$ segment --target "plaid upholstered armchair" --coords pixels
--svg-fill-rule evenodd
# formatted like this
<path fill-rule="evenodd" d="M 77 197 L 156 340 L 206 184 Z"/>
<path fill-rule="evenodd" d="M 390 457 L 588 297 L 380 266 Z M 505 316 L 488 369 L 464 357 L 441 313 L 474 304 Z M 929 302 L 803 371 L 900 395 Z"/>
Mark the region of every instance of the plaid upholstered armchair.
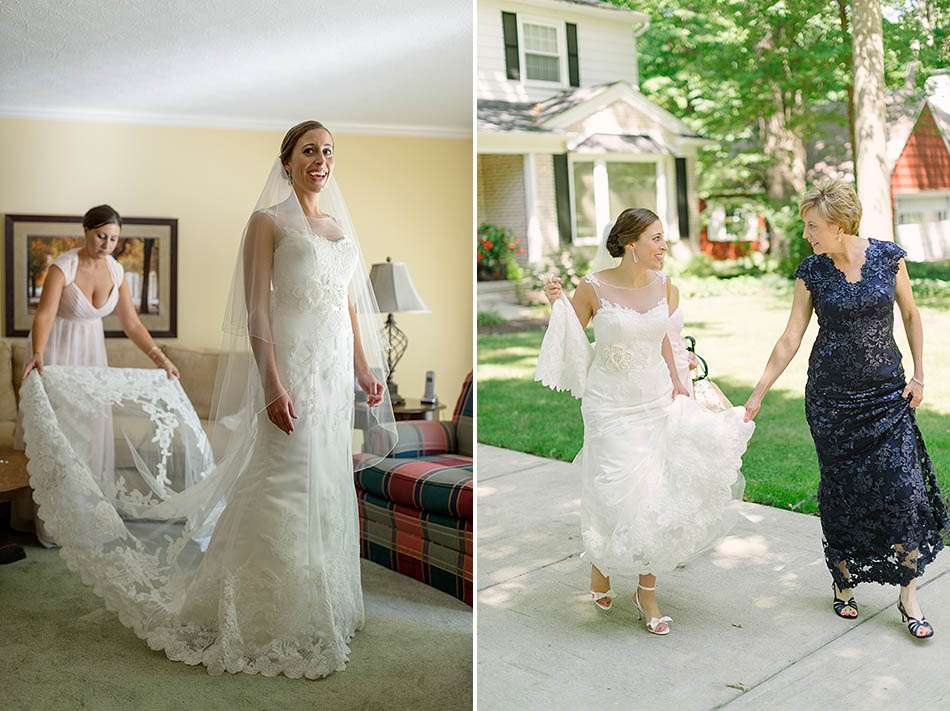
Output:
<path fill-rule="evenodd" d="M 472 551 L 473 525 L 473 429 L 472 372 L 465 379 L 451 421 L 406 421 L 397 423 L 399 441 L 391 456 L 355 474 L 361 531 L 361 554 L 365 558 L 442 590 L 471 605 L 473 601 Z"/>

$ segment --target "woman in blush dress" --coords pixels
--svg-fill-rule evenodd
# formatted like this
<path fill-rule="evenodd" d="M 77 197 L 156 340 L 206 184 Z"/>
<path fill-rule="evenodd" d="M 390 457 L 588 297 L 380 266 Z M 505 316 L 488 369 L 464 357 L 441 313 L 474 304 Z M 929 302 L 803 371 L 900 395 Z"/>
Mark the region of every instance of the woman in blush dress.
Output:
<path fill-rule="evenodd" d="M 799 211 L 805 222 L 804 236 L 815 252 L 799 264 L 789 322 L 775 346 L 761 378 L 745 405 L 748 419 L 757 416 L 766 393 L 796 354 L 814 309 L 820 328 L 810 356 L 805 394 L 805 412 L 816 447 L 820 470 L 818 498 L 826 563 L 833 580 L 833 611 L 842 618 L 855 619 L 860 612 L 850 590 L 860 582 L 900 585 L 898 609 L 911 634 L 918 638 L 932 638 L 934 629 L 924 616 L 917 597 L 917 580 L 944 545 L 950 522 L 914 412 L 923 399 L 924 384 L 922 320 L 914 301 L 902 248 L 893 243 L 857 236 L 862 210 L 854 189 L 842 180 L 823 181 L 804 195 Z M 894 334 L 894 301 L 901 312 L 914 363 L 914 376 L 906 380 Z"/>
<path fill-rule="evenodd" d="M 117 245 L 122 225 L 120 216 L 110 205 L 100 205 L 89 209 L 83 217 L 84 245 L 59 255 L 50 267 L 45 278 L 39 305 L 34 316 L 30 337 L 32 355 L 22 373 L 23 380 L 34 368 L 41 376 L 46 365 L 104 367 L 108 365 L 102 319 L 115 312 L 126 335 L 160 368 L 171 378 L 179 378 L 179 371 L 157 346 L 136 312 L 128 284 L 124 281 L 124 269 L 112 255 Z M 100 435 L 88 450 L 92 470 L 107 497 L 115 495 L 114 465 L 114 442 L 110 409 L 104 414 L 99 425 Z M 39 517 L 34 516 L 37 537 L 44 546 L 55 545 Z M 18 422 L 16 441 L 19 448 L 23 449 L 22 430 Z"/>
<path fill-rule="evenodd" d="M 85 240 L 83 247 L 67 251 L 56 258 L 47 274 L 31 331 L 32 356 L 24 368 L 23 377 L 35 368 L 42 374 L 44 365 L 108 366 L 102 319 L 115 311 L 126 335 L 160 368 L 164 369 L 170 377 L 179 377 L 178 369 L 160 350 L 139 318 L 134 306 L 122 266 L 111 256 L 118 243 L 121 227 L 121 217 L 110 205 L 101 205 L 88 210 L 82 221 Z"/>

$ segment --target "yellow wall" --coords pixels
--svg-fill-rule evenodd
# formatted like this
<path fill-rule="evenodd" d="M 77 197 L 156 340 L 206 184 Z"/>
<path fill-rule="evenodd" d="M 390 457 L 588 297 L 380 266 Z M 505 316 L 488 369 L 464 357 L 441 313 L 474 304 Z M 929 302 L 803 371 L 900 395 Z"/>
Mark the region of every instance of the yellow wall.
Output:
<path fill-rule="evenodd" d="M 95 204 L 107 202 L 125 216 L 178 218 L 179 224 L 178 343 L 186 347 L 215 348 L 219 345 L 221 319 L 242 230 L 275 157 L 283 132 L 11 119 L 0 119 L 0 213 L 81 214 Z M 346 195 L 368 266 L 389 256 L 407 264 L 417 288 L 432 314 L 397 316 L 397 322 L 409 337 L 409 347 L 395 374 L 402 394 L 419 398 L 427 369 L 436 370 L 438 395 L 451 409 L 464 376 L 472 366 L 472 142 L 468 140 L 341 134 L 336 135 L 336 176 Z M 5 276 L 0 270 L 0 295 Z"/>

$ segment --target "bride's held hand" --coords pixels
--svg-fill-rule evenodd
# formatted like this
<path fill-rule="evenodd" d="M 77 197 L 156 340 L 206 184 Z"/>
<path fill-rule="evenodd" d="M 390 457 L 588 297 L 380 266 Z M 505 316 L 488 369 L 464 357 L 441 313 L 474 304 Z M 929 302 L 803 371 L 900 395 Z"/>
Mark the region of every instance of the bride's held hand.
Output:
<path fill-rule="evenodd" d="M 558 276 L 552 276 L 545 282 L 544 289 L 545 295 L 551 305 L 553 305 L 560 297 L 563 292 L 561 284 L 561 278 Z"/>
<path fill-rule="evenodd" d="M 679 394 L 690 398 L 690 393 L 687 387 L 680 382 L 678 380 L 674 385 L 672 392 L 672 398 L 675 399 Z"/>
<path fill-rule="evenodd" d="M 761 408 L 762 400 L 761 396 L 753 395 L 749 397 L 744 406 L 745 412 L 744 421 L 747 422 L 754 420 Z"/>
<path fill-rule="evenodd" d="M 379 405 L 382 401 L 383 397 L 383 386 L 368 369 L 357 373 L 357 382 L 367 395 L 367 404 L 371 407 Z"/>
<path fill-rule="evenodd" d="M 294 431 L 293 420 L 298 418 L 291 399 L 289 395 L 286 391 L 282 391 L 280 395 L 267 405 L 267 412 L 269 420 L 279 429 L 289 435 Z"/>

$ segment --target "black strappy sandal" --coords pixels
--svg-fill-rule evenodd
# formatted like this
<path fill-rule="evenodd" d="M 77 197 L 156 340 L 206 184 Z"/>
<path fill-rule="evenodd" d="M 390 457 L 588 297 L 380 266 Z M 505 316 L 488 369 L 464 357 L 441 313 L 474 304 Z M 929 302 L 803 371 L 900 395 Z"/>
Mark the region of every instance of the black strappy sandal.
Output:
<path fill-rule="evenodd" d="M 906 611 L 899 596 L 898 609 L 902 617 L 902 622 L 907 623 L 907 627 L 911 635 L 916 639 L 928 639 L 934 636 L 934 630 L 931 624 L 923 617 L 918 619 L 909 615 Z M 921 635 L 917 634 L 918 630 L 922 628 L 926 629 L 929 634 Z"/>
<path fill-rule="evenodd" d="M 844 619 L 851 620 L 857 619 L 859 612 L 857 604 L 853 596 L 847 601 L 842 600 L 837 596 L 838 592 L 837 585 L 833 581 L 833 592 L 834 598 L 833 605 L 833 609 L 836 615 Z M 848 607 L 852 608 L 856 612 L 853 616 L 842 614 L 844 609 Z"/>

